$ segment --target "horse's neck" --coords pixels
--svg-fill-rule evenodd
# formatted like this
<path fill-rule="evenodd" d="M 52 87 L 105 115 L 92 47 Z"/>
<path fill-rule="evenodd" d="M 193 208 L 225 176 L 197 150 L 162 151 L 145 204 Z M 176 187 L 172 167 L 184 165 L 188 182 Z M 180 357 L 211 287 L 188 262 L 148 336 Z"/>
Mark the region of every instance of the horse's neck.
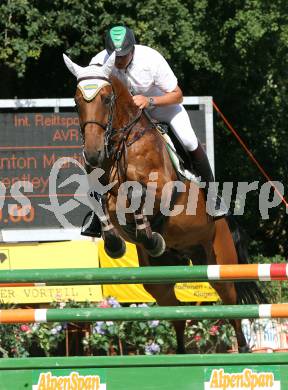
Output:
<path fill-rule="evenodd" d="M 159 155 L 166 156 L 165 160 L 167 165 L 165 169 L 168 169 L 171 175 L 171 180 L 175 180 L 176 176 L 166 148 L 164 140 L 147 117 L 143 114 L 138 120 L 137 118 L 141 110 L 134 104 L 133 98 L 122 82 L 113 75 L 111 79 L 114 92 L 116 96 L 116 105 L 115 107 L 116 111 L 114 117 L 115 122 L 114 123 L 115 128 L 120 129 L 132 123 L 134 119 L 137 119 L 135 124 L 128 128 L 132 130 L 127 133 L 126 140 L 128 144 L 138 146 L 134 152 L 145 156 L 145 150 L 153 148 L 157 145 L 159 153 L 154 157 L 156 166 L 159 159 Z M 131 179 L 127 173 L 124 165 L 123 170 L 125 174 L 122 178 L 129 180 Z M 125 158 L 125 164 L 129 164 L 129 157 L 128 154 Z M 134 165 L 135 155 L 131 164 Z M 119 138 L 123 133 L 119 132 Z M 163 167 L 159 166 L 160 171 Z M 134 175 L 132 180 L 135 180 Z"/>
<path fill-rule="evenodd" d="M 117 120 L 119 128 L 125 125 L 134 118 L 136 117 L 139 112 L 139 110 L 135 104 L 134 105 L 133 99 L 131 95 L 126 87 L 119 79 L 114 76 L 111 76 L 111 79 L 114 92 L 116 96 L 116 112 L 115 119 Z"/>

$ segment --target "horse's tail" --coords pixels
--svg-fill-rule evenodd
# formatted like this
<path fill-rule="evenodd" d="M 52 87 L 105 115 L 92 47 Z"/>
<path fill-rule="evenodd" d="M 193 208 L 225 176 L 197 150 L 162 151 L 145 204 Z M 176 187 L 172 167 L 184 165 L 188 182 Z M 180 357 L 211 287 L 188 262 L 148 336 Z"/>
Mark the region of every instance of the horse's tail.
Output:
<path fill-rule="evenodd" d="M 235 282 L 235 284 L 237 295 L 237 304 L 261 304 L 268 303 L 266 298 L 260 288 L 257 282 L 253 281 L 249 282 Z M 238 257 L 238 264 L 248 264 L 248 257 L 247 238 L 246 234 L 236 221 L 232 215 L 226 216 L 226 218 L 234 243 Z"/>

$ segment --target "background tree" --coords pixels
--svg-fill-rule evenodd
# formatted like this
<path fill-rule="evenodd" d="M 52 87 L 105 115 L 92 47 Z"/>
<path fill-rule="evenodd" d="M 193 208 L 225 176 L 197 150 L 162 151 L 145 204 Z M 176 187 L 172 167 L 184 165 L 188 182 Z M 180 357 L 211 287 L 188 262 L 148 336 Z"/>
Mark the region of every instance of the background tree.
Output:
<path fill-rule="evenodd" d="M 288 104 L 286 79 L 288 66 L 288 3 L 284 0 L 217 0 L 148 0 L 144 3 L 136 0 L 92 0 L 3 0 L 0 6 L 1 18 L 0 22 L 1 46 L 0 52 L 1 98 L 72 97 L 75 89 L 74 81 L 63 64 L 62 53 L 66 52 L 78 63 L 84 65 L 102 48 L 105 31 L 113 24 L 124 23 L 134 29 L 138 42 L 152 46 L 162 52 L 175 71 L 185 95 L 211 95 L 240 134 L 251 150 L 273 179 L 282 181 L 285 186 L 288 171 L 286 155 L 287 121 Z M 286 234 L 287 224 L 285 208 L 280 206 L 271 210 L 269 220 L 262 220 L 258 208 L 258 192 L 248 194 L 245 215 L 239 220 L 251 236 L 251 247 L 253 251 L 268 255 L 283 253 L 287 250 Z M 257 169 L 249 160 L 235 139 L 215 115 L 216 174 L 219 181 L 264 181 Z"/>

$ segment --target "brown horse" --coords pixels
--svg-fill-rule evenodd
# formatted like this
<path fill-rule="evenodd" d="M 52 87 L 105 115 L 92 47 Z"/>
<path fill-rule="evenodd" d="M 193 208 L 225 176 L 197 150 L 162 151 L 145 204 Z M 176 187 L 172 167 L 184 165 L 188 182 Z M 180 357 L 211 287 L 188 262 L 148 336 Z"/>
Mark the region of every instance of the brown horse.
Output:
<path fill-rule="evenodd" d="M 123 254 L 124 245 L 122 239 L 136 243 L 140 266 L 169 265 L 186 265 L 189 258 L 196 264 L 234 264 L 247 262 L 237 228 L 231 217 L 214 221 L 206 214 L 206 202 L 204 192 L 193 182 L 182 179 L 180 191 L 175 191 L 174 185 L 178 177 L 168 152 L 166 142 L 153 123 L 134 105 L 132 97 L 127 89 L 118 79 L 111 75 L 112 58 L 102 67 L 92 66 L 85 68 L 80 67 L 64 56 L 67 67 L 78 79 L 75 101 L 78 110 L 83 141 L 83 150 L 88 172 L 101 166 L 105 172 L 102 178 L 102 184 L 106 185 L 115 179 L 115 184 L 110 190 L 108 195 L 102 198 L 103 214 L 101 218 L 102 234 L 108 254 L 117 256 Z M 240 288 L 238 283 L 211 283 L 225 304 L 250 303 L 260 303 L 265 300 L 255 283 L 242 283 Z M 144 288 L 154 297 L 159 305 L 180 305 L 174 293 L 174 284 L 164 285 L 145 284 Z M 177 353 L 185 353 L 184 338 L 185 321 L 174 321 L 178 345 Z M 236 333 L 239 351 L 244 352 L 249 350 L 242 332 L 240 319 L 231 321 Z M 140 184 L 140 202 L 137 207 L 131 211 L 128 206 L 132 203 L 133 194 L 129 193 L 129 185 L 136 182 Z M 151 216 L 144 213 L 147 206 L 145 199 L 150 196 L 153 201 Z M 126 224 L 119 223 L 119 210 L 128 210 L 125 214 Z M 178 213 L 169 212 L 163 217 L 163 208 L 167 211 L 169 207 Z M 122 192 L 124 183 L 128 183 L 127 191 Z"/>

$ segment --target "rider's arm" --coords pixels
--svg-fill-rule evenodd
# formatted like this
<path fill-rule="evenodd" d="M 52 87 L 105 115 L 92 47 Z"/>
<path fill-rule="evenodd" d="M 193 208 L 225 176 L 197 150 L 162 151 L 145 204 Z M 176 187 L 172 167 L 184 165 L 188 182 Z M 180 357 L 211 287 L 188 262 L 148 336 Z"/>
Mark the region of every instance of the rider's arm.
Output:
<path fill-rule="evenodd" d="M 170 92 L 166 92 L 164 95 L 160 96 L 156 96 L 154 97 L 152 96 L 154 103 L 155 106 L 162 106 L 174 104 L 178 104 L 182 103 L 183 99 L 183 95 L 181 90 L 178 84 L 174 90 Z"/>
<path fill-rule="evenodd" d="M 148 97 L 141 95 L 137 95 L 133 96 L 134 103 L 141 109 L 150 107 L 151 105 L 156 106 L 164 106 L 169 105 L 178 104 L 182 103 L 183 99 L 183 95 L 181 90 L 179 86 L 177 85 L 175 89 L 170 92 L 166 92 L 164 95 L 160 96 L 154 96 Z M 151 100 L 152 97 L 152 102 Z"/>
<path fill-rule="evenodd" d="M 174 73 L 167 62 L 161 54 L 153 50 L 154 56 L 154 61 L 151 65 L 151 72 L 153 75 L 154 81 L 154 85 L 158 87 L 162 91 L 163 95 L 159 96 L 149 96 L 137 95 L 133 97 L 134 103 L 141 109 L 153 106 L 164 106 L 169 105 L 178 104 L 182 103 L 183 99 L 183 95 L 181 90 L 178 84 L 177 79 Z"/>

